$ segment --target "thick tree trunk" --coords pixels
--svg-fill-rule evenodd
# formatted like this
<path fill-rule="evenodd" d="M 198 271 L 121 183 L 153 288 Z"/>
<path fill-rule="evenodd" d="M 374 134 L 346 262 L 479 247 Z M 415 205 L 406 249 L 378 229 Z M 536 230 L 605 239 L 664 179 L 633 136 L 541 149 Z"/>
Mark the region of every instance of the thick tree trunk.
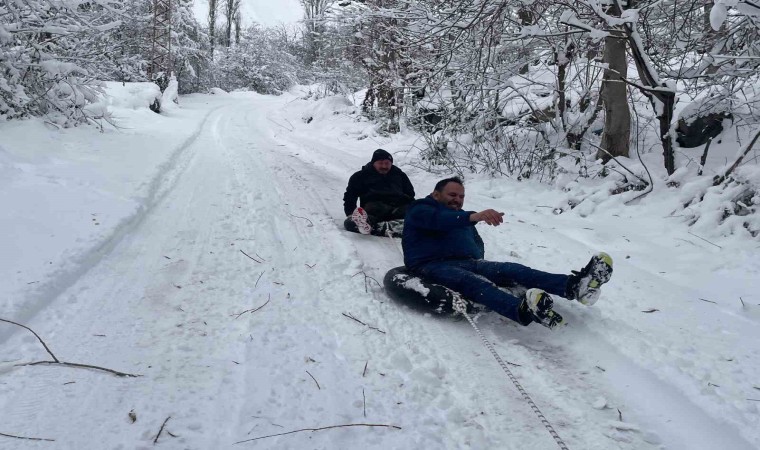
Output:
<path fill-rule="evenodd" d="M 607 151 L 599 150 L 596 156 L 606 162 L 610 160 L 612 156 L 629 156 L 630 130 L 630 123 L 631 117 L 627 97 L 626 84 L 621 80 L 627 76 L 627 65 L 626 50 L 627 42 L 622 32 L 612 32 L 605 40 L 603 62 L 607 64 L 603 77 L 601 94 L 605 112 L 605 121 L 601 144 L 601 148 Z M 611 15 L 620 16 L 620 10 L 613 6 L 610 11 Z"/>
<path fill-rule="evenodd" d="M 209 17 L 208 15 L 209 23 L 209 28 L 210 50 L 210 58 L 213 62 L 213 58 L 215 47 L 216 16 L 217 6 L 217 0 L 209 0 Z"/>
<path fill-rule="evenodd" d="M 659 75 L 651 65 L 643 47 L 641 47 L 641 40 L 637 38 L 639 33 L 630 24 L 626 24 L 624 29 L 637 70 L 643 86 L 638 89 L 648 97 L 659 121 L 660 139 L 663 149 L 664 166 L 670 176 L 675 172 L 675 163 L 674 148 L 671 133 L 670 125 L 673 119 L 676 96 L 676 92 L 659 79 Z M 629 0 L 628 8 L 636 8 L 636 0 Z M 614 0 L 615 4 L 619 10 L 619 0 Z"/>
<path fill-rule="evenodd" d="M 232 32 L 234 19 L 234 14 L 235 0 L 227 0 L 226 11 L 226 36 L 225 43 L 226 47 L 230 47 L 231 45 Z"/>

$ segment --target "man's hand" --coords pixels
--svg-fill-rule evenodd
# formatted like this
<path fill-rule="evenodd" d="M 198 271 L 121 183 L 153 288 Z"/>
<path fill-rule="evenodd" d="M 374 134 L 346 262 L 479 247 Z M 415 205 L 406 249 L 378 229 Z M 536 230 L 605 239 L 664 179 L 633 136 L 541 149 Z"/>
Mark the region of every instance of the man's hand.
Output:
<path fill-rule="evenodd" d="M 492 209 L 488 209 L 483 211 L 471 214 L 470 217 L 470 221 L 475 222 L 483 221 L 489 225 L 497 226 L 503 223 L 503 219 L 504 213 Z"/>

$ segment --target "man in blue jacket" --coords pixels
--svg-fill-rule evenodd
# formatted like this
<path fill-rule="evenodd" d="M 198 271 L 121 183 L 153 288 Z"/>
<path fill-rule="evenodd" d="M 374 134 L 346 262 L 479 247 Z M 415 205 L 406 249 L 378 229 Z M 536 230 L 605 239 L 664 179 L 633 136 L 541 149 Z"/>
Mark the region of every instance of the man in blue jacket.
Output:
<path fill-rule="evenodd" d="M 516 263 L 485 261 L 484 256 L 484 244 L 475 227 L 475 223 L 482 222 L 494 226 L 502 225 L 504 213 L 489 209 L 479 212 L 462 210 L 465 193 L 462 181 L 455 177 L 439 181 L 431 195 L 412 203 L 406 215 L 402 241 L 405 265 L 413 274 L 456 291 L 469 300 L 482 304 L 494 311 L 523 325 L 538 322 L 552 329 L 562 323 L 562 317 L 552 310 L 553 300 L 549 294 L 561 296 L 588 305 L 594 304 L 599 298 L 601 285 L 609 281 L 612 273 L 612 258 L 605 253 L 595 254 L 584 268 L 569 275 L 545 273 Z M 519 299 L 498 288 L 516 284 L 529 288 L 524 299 Z"/>
<path fill-rule="evenodd" d="M 409 206 L 414 199 L 415 194 L 413 186 L 407 175 L 400 169 L 393 165 L 393 156 L 384 149 L 377 149 L 372 156 L 371 161 L 350 177 L 344 196 L 344 211 L 347 217 L 343 226 L 349 231 L 365 234 L 384 235 L 389 231 L 394 235 L 401 230 L 403 219 Z M 358 199 L 360 206 L 356 207 Z"/>

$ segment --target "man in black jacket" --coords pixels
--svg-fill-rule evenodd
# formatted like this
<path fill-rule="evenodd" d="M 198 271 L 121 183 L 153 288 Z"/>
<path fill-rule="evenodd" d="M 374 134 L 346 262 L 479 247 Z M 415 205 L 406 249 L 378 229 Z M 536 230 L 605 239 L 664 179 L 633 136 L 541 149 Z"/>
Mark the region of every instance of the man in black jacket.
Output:
<path fill-rule="evenodd" d="M 393 165 L 393 156 L 383 149 L 377 149 L 373 154 L 371 161 L 350 177 L 344 197 L 344 211 L 347 217 L 344 223 L 345 228 L 349 231 L 367 234 L 383 235 L 389 230 L 394 236 L 400 233 L 401 223 L 411 202 L 414 201 L 414 189 L 407 175 L 400 169 Z M 355 207 L 358 199 L 361 206 Z"/>

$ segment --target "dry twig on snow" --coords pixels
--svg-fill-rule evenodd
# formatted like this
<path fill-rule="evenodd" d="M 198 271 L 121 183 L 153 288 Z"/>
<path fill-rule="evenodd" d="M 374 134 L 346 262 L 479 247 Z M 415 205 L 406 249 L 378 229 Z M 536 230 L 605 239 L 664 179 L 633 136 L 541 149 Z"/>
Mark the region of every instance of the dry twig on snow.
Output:
<path fill-rule="evenodd" d="M 45 441 L 52 442 L 56 441 L 54 439 L 40 438 L 30 437 L 18 436 L 4 433 L 0 433 L 0 436 L 24 440 L 41 441 Z"/>
<path fill-rule="evenodd" d="M 19 326 L 31 332 L 39 341 L 48 353 L 53 359 L 53 361 L 39 361 L 27 363 L 17 364 L 15 366 L 53 365 L 58 365 L 76 368 L 83 368 L 104 371 L 120 377 L 139 377 L 143 375 L 126 373 L 98 366 L 86 364 L 75 363 L 60 361 L 52 352 L 39 335 L 30 328 L 24 325 L 8 320 L 0 318 L 0 322 L 4 322 Z"/>
<path fill-rule="evenodd" d="M 691 232 L 690 231 L 686 231 L 689 232 L 687 233 L 698 238 L 720 249 L 722 249 L 722 247 L 721 246 L 714 243 Z"/>
<path fill-rule="evenodd" d="M 254 289 L 256 289 L 258 284 L 260 280 L 264 274 L 265 273 L 263 270 L 262 272 L 257 279 L 254 286 Z"/>
<path fill-rule="evenodd" d="M 318 390 L 321 390 L 321 388 L 318 382 L 312 374 L 307 370 L 306 371 L 306 372 L 313 380 L 318 388 Z"/>
<path fill-rule="evenodd" d="M 256 440 L 279 436 L 287 435 L 302 432 L 309 431 L 313 432 L 337 428 L 352 427 L 380 427 L 391 428 L 401 430 L 402 428 L 394 425 L 380 424 L 370 424 L 361 423 L 357 424 L 351 424 L 337 425 L 315 428 L 308 428 L 296 430 L 288 432 L 258 437 L 241 441 L 235 442 L 233 445 Z"/>
<path fill-rule="evenodd" d="M 373 281 L 381 288 L 382 288 L 382 284 L 376 280 L 376 279 L 368 275 L 363 271 L 361 271 L 351 276 L 353 277 L 350 278 L 352 278 L 360 274 L 363 274 L 364 276 L 365 289 L 365 293 L 368 293 L 369 281 Z"/>
<path fill-rule="evenodd" d="M 252 314 L 256 312 L 266 306 L 271 300 L 271 294 L 268 295 L 268 300 L 262 305 L 256 308 L 250 309 L 237 314 L 233 314 L 230 316 L 235 316 L 235 320 L 244 314 L 251 312 L 250 313 Z"/>
<path fill-rule="evenodd" d="M 263 262 L 257 259 L 252 257 L 242 250 L 240 248 L 239 251 L 247 257 L 254 261 L 258 263 L 262 263 Z"/>
<path fill-rule="evenodd" d="M 154 440 L 154 445 L 156 444 L 160 436 L 164 429 L 166 424 L 169 420 L 171 417 L 172 416 L 168 416 L 164 421 L 162 424 L 158 433 Z"/>
<path fill-rule="evenodd" d="M 385 332 L 375 327 L 373 327 L 367 324 L 356 318 L 350 314 L 344 313 L 342 313 L 342 315 L 351 319 L 369 328 L 377 331 L 381 333 L 386 334 Z"/>
<path fill-rule="evenodd" d="M 30 328 L 24 325 L 8 320 L 0 318 L 0 321 L 16 325 L 25 329 L 31 332 L 39 341 L 43 346 L 49 355 L 53 358 L 54 362 L 59 362 L 59 361 L 39 335 Z"/>

